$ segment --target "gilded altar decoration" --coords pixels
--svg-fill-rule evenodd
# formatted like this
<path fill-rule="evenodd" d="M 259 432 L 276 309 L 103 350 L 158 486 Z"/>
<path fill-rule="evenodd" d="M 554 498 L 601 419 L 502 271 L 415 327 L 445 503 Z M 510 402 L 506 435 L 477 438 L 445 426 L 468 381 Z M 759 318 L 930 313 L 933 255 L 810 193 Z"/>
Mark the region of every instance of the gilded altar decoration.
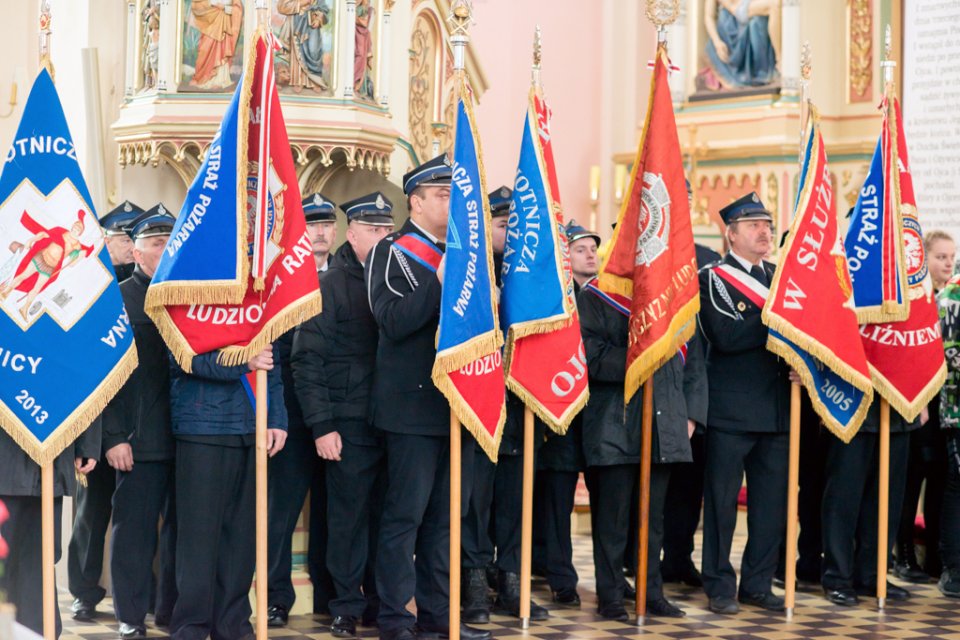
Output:
<path fill-rule="evenodd" d="M 147 90 L 156 88 L 159 56 L 160 16 L 159 0 L 143 0 L 140 11 L 140 30 L 141 36 L 139 66 L 139 81 L 138 85 L 140 90 Z"/>
<path fill-rule="evenodd" d="M 244 7 L 243 0 L 182 0 L 182 37 L 180 79 L 179 91 L 229 92 L 234 88 L 242 72 L 243 57 L 242 52 Z"/>
<path fill-rule="evenodd" d="M 374 0 L 357 0 L 356 5 L 354 65 L 354 95 L 360 99 L 375 102 L 374 71 L 375 53 L 374 48 L 376 20 L 377 20 L 375 4 Z"/>
<path fill-rule="evenodd" d="M 697 93 L 726 92 L 734 93 L 761 88 L 777 88 L 780 80 L 781 4 L 779 0 L 702 0 L 703 27 L 707 36 L 701 50 L 701 68 L 696 77 Z"/>
<path fill-rule="evenodd" d="M 871 0 L 848 0 L 848 101 L 852 103 L 870 101 L 872 97 L 872 70 L 873 52 L 872 48 L 873 12 Z"/>
<path fill-rule="evenodd" d="M 271 14 L 271 28 L 282 49 L 275 56 L 277 84 L 280 89 L 300 93 L 306 90 L 321 95 L 331 95 L 333 87 L 334 57 L 334 47 L 336 31 L 336 2 L 332 0 L 274 0 L 274 9 Z"/>
<path fill-rule="evenodd" d="M 439 28 L 429 12 L 420 12 L 413 23 L 410 47 L 410 57 L 409 74 L 410 79 L 409 96 L 409 123 L 411 140 L 414 150 L 419 158 L 431 157 L 433 138 L 432 123 L 435 119 L 436 105 L 435 97 L 441 49 Z"/>

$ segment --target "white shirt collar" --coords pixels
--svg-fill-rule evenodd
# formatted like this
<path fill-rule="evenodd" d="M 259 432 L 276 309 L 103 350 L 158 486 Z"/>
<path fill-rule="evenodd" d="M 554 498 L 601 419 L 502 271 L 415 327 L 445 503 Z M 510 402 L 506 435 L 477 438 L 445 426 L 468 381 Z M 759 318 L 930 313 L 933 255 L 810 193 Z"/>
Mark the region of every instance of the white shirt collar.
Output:
<path fill-rule="evenodd" d="M 730 248 L 729 253 L 747 272 L 750 272 L 752 266 L 762 266 L 762 259 L 756 264 L 752 263 L 746 259 L 739 255 L 734 251 Z"/>
<path fill-rule="evenodd" d="M 411 217 L 410 222 L 424 235 L 435 244 L 439 244 L 439 239 L 432 234 L 427 231 L 421 226 L 415 222 Z"/>

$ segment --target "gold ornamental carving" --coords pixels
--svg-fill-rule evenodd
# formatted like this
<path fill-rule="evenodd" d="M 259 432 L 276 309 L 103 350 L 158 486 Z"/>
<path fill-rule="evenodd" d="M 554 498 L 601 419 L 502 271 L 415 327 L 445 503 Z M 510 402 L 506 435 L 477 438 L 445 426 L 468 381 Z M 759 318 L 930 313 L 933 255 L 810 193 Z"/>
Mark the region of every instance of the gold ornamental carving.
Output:
<path fill-rule="evenodd" d="M 414 150 L 419 158 L 431 157 L 433 137 L 432 125 L 434 120 L 438 59 L 440 48 L 440 36 L 438 28 L 429 14 L 422 12 L 416 18 L 411 36 L 410 61 L 409 121 L 411 141 Z"/>
<path fill-rule="evenodd" d="M 868 92 L 872 84 L 872 62 L 873 54 L 872 45 L 873 17 L 872 0 L 848 0 L 848 19 L 849 23 L 848 44 L 848 64 L 850 100 L 857 102 L 870 99 Z"/>

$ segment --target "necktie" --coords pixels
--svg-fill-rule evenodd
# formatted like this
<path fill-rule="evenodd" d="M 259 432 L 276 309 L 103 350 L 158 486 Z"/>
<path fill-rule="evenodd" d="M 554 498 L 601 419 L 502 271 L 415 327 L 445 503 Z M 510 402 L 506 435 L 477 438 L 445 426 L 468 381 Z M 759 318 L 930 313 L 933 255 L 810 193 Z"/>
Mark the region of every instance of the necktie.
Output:
<path fill-rule="evenodd" d="M 768 285 L 767 277 L 764 268 L 758 265 L 753 265 L 750 270 L 750 274 L 759 282 L 765 286 L 769 286 Z"/>

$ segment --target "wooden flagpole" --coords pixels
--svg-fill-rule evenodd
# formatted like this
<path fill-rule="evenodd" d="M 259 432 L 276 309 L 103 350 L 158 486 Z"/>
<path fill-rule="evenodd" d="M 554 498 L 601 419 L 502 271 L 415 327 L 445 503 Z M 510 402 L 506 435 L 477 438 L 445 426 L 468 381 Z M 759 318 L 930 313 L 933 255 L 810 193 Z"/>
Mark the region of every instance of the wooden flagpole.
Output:
<path fill-rule="evenodd" d="M 45 640 L 56 640 L 56 613 L 57 609 L 55 576 L 54 571 L 55 562 L 54 499 L 54 461 L 49 461 L 41 466 L 41 516 L 42 562 L 43 609 L 43 628 Z"/>
<path fill-rule="evenodd" d="M 268 409 L 267 405 L 268 387 L 268 377 L 267 370 L 256 370 L 255 411 L 255 461 L 256 465 L 255 490 L 256 543 L 255 552 L 256 636 L 257 640 L 268 640 L 268 623 L 267 619 L 268 599 L 268 444 L 267 431 Z M 264 26 L 268 24 L 270 10 L 266 0 L 257 0 L 256 4 L 257 22 L 258 26 Z M 268 126 L 268 122 L 261 122 L 262 127 Z M 266 150 L 260 149 L 261 155 L 266 154 Z"/>
<path fill-rule="evenodd" d="M 887 399 L 881 398 L 880 405 L 880 435 L 879 468 L 878 522 L 877 569 L 877 578 L 876 593 L 878 609 L 884 611 L 887 592 L 886 586 L 887 562 L 890 549 L 888 538 L 889 474 L 890 440 L 890 407 Z"/>
<path fill-rule="evenodd" d="M 522 630 L 528 630 L 530 622 L 531 596 L 532 534 L 533 488 L 534 482 L 534 413 L 528 405 L 524 408 L 524 435 L 522 491 L 521 548 L 520 581 L 520 602 L 519 611 Z M 535 91 L 540 92 L 541 34 L 539 25 L 535 29 L 532 74 L 532 82 Z"/>
<path fill-rule="evenodd" d="M 458 417 L 451 407 L 450 414 L 450 485 L 449 588 L 449 624 L 448 634 L 449 640 L 460 640 L 461 566 L 461 536 L 462 460 L 461 425 Z M 467 28 L 472 18 L 472 7 L 468 0 L 453 0 L 447 21 L 450 29 L 450 41 L 454 55 L 454 69 L 457 81 L 457 97 L 462 98 L 461 92 L 465 67 L 465 51 L 469 38 Z M 456 116 L 453 125 L 455 141 Z"/>
<path fill-rule="evenodd" d="M 56 629 L 57 605 L 55 575 L 55 537 L 59 533 L 55 531 L 54 520 L 54 460 L 41 464 L 41 553 L 42 575 L 42 610 L 43 632 L 45 640 L 55 640 L 57 636 Z M 43 0 L 40 5 L 39 20 L 39 40 L 40 66 L 47 69 L 52 79 L 55 75 L 50 55 L 51 33 L 51 14 L 48 0 Z"/>
<path fill-rule="evenodd" d="M 639 482 L 639 517 L 638 562 L 635 581 L 637 626 L 644 624 L 646 611 L 647 589 L 650 494 L 653 400 L 653 378 L 652 376 L 643 384 L 643 392 L 642 425 Z"/>
<path fill-rule="evenodd" d="M 884 397 L 880 400 L 880 427 L 878 519 L 877 572 L 876 597 L 879 611 L 884 611 L 887 594 L 887 567 L 890 548 L 888 537 L 889 503 L 889 468 L 890 446 L 890 405 Z M 885 29 L 885 46 L 884 59 L 881 64 L 884 73 L 885 93 L 889 98 L 893 94 L 894 71 L 896 64 L 892 59 L 892 36 L 890 24 Z"/>
<path fill-rule="evenodd" d="M 800 427 L 801 389 L 800 384 L 793 382 L 791 387 L 789 447 L 785 565 L 785 616 L 788 621 L 793 620 L 796 594 L 796 569 L 798 538 L 798 508 L 800 449 Z M 803 44 L 801 55 L 801 82 L 799 162 L 801 172 L 804 158 L 806 140 L 805 136 L 807 120 L 809 116 L 808 101 L 809 80 L 812 72 L 811 52 L 809 42 Z"/>

